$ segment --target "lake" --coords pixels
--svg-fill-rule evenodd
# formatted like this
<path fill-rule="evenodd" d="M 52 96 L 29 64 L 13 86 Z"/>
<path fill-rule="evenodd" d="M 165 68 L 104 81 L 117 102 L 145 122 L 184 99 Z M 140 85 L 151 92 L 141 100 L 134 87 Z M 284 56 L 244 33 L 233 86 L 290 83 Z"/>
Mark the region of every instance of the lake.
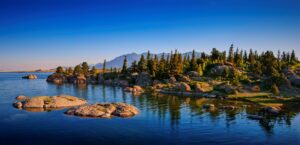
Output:
<path fill-rule="evenodd" d="M 248 119 L 246 114 L 253 113 L 251 109 L 247 109 L 247 107 L 241 107 L 237 110 L 212 110 L 202 109 L 203 102 L 208 101 L 217 105 L 222 104 L 230 103 L 243 105 L 243 102 L 209 100 L 197 97 L 185 97 L 167 96 L 148 94 L 137 96 L 124 92 L 121 88 L 99 85 L 78 86 L 70 84 L 57 85 L 45 82 L 49 73 L 34 73 L 40 78 L 36 80 L 30 80 L 20 79 L 27 73 L 0 73 L 0 145 L 55 145 L 59 144 L 70 145 L 106 144 L 104 145 L 131 144 L 155 145 L 164 144 L 203 144 L 207 145 L 214 144 L 224 145 L 235 144 L 239 144 L 248 145 L 257 144 L 280 145 L 284 144 L 295 145 L 300 144 L 300 114 L 297 112 L 291 112 L 287 114 L 261 121 Z M 67 110 L 62 110 L 46 112 L 29 112 L 13 108 L 12 105 L 17 95 L 35 96 L 44 95 L 58 95 L 60 94 L 67 94 L 86 99 L 89 103 L 104 102 L 124 102 L 135 106 L 140 110 L 140 114 L 131 118 L 117 118 L 105 119 L 81 118 L 63 114 Z"/>

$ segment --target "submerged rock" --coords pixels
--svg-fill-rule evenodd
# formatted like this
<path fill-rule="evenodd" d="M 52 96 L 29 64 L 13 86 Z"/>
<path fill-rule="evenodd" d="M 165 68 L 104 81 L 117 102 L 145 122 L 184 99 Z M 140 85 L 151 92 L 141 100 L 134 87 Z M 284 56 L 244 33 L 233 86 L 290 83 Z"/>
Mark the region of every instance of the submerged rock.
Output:
<path fill-rule="evenodd" d="M 215 105 L 213 104 L 205 104 L 204 103 L 203 108 L 207 109 L 211 109 L 215 108 Z"/>
<path fill-rule="evenodd" d="M 14 103 L 13 106 L 20 109 L 30 110 L 30 108 L 42 108 L 39 110 L 54 109 L 61 108 L 65 108 L 83 105 L 87 103 L 87 101 L 76 97 L 64 95 L 59 95 L 61 96 L 51 96 L 53 97 L 47 96 L 41 96 L 30 98 L 25 99 L 27 100 L 20 100 Z M 21 98 L 23 98 L 22 96 Z"/>
<path fill-rule="evenodd" d="M 131 117 L 137 115 L 139 112 L 139 110 L 135 107 L 131 105 L 123 103 L 100 103 L 98 104 L 97 104 L 82 106 L 76 108 L 72 108 L 66 111 L 65 114 L 69 115 L 73 115 L 83 117 L 104 118 L 111 118 L 112 116 L 123 117 Z"/>
<path fill-rule="evenodd" d="M 187 92 L 191 91 L 191 87 L 186 83 L 182 82 L 178 83 L 177 83 L 174 88 L 176 92 L 177 91 L 182 92 Z"/>
<path fill-rule="evenodd" d="M 21 95 L 20 95 L 16 97 L 16 100 L 20 101 L 29 99 L 29 97 Z"/>
<path fill-rule="evenodd" d="M 213 87 L 208 84 L 209 83 L 202 82 L 201 83 L 197 83 L 195 86 L 195 91 L 197 92 L 204 93 L 213 91 Z"/>
<path fill-rule="evenodd" d="M 259 120 L 263 119 L 263 117 L 258 115 L 248 115 L 247 118 L 255 120 Z"/>
<path fill-rule="evenodd" d="M 280 107 L 273 107 L 269 106 L 264 108 L 263 107 L 262 111 L 273 114 L 276 114 L 280 113 L 281 109 Z"/>
<path fill-rule="evenodd" d="M 24 79 L 37 79 L 38 77 L 36 75 L 30 74 L 26 76 L 21 77 Z"/>

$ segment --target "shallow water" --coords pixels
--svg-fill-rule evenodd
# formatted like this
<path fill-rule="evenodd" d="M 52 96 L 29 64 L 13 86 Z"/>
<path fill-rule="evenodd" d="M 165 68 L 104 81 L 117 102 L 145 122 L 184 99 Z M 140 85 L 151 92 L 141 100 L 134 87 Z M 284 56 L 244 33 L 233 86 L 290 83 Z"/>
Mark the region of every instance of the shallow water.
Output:
<path fill-rule="evenodd" d="M 62 144 L 66 145 L 99 144 L 141 144 L 145 145 L 162 144 L 218 144 L 222 145 L 231 144 L 241 144 L 245 145 L 256 144 L 276 144 L 280 145 L 284 144 L 295 145 L 300 144 L 300 114 L 296 112 L 291 112 L 288 114 L 277 117 L 269 118 L 263 121 L 251 120 L 247 118 L 247 114 L 253 113 L 253 110 L 241 107 L 240 109 L 234 111 L 226 110 L 207 110 L 202 108 L 203 103 L 207 101 L 217 105 L 228 104 L 244 105 L 246 103 L 210 100 L 194 97 L 182 97 L 170 96 L 150 95 L 134 96 L 129 93 L 123 92 L 121 88 L 98 85 L 78 86 L 69 84 L 59 85 L 48 83 L 45 80 L 48 74 L 42 73 L 37 73 L 39 79 L 35 80 L 25 80 L 20 78 L 26 73 L 0 73 L 0 144 L 6 145 L 21 144 L 35 145 Z M 24 110 L 18 110 L 12 107 L 14 100 L 17 95 L 35 96 L 44 95 L 58 95 L 60 94 L 67 94 L 87 99 L 89 103 L 104 102 L 123 102 L 131 104 L 135 106 L 141 111 L 140 114 L 132 118 L 122 118 L 102 119 L 82 118 L 64 115 L 64 110 L 45 112 L 28 112 Z"/>

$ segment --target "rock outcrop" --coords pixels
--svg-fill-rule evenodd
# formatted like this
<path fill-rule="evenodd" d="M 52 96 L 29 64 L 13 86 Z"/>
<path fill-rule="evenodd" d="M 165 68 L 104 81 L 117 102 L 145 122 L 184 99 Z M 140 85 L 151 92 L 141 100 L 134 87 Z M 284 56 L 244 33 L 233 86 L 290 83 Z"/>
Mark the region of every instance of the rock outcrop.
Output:
<path fill-rule="evenodd" d="M 176 90 L 174 91 L 185 92 L 190 92 L 191 91 L 191 87 L 186 83 L 182 82 L 178 83 L 177 83 L 174 88 Z"/>
<path fill-rule="evenodd" d="M 12 105 L 19 109 L 24 109 L 26 110 L 32 108 L 41 108 L 41 110 L 64 108 L 72 107 L 77 106 L 83 105 L 87 103 L 87 101 L 86 100 L 71 96 L 63 95 L 59 95 L 61 96 L 51 96 L 53 97 L 47 96 L 41 96 L 29 98 L 27 96 L 25 100 L 23 99 L 26 97 L 17 97 L 18 100 L 20 100 L 16 102 Z"/>
<path fill-rule="evenodd" d="M 199 83 L 198 82 L 195 86 L 195 92 L 204 93 L 210 92 L 213 91 L 213 87 L 211 86 L 210 85 L 210 84 L 203 82 Z"/>
<path fill-rule="evenodd" d="M 21 77 L 24 79 L 37 79 L 38 77 L 36 75 L 30 74 L 26 76 Z"/>
<path fill-rule="evenodd" d="M 131 117 L 137 115 L 139 112 L 139 110 L 135 107 L 131 105 L 123 103 L 100 103 L 98 104 L 97 104 L 82 106 L 74 108 L 72 108 L 66 111 L 65 114 L 69 115 L 73 115 L 83 117 L 104 118 L 110 118 L 114 116 L 121 117 Z"/>
<path fill-rule="evenodd" d="M 136 84 L 143 87 L 151 86 L 152 84 L 152 79 L 150 74 L 145 72 L 143 72 L 139 74 L 137 79 Z"/>
<path fill-rule="evenodd" d="M 62 74 L 56 73 L 53 74 L 49 76 L 48 75 L 47 82 L 49 82 L 59 84 L 64 83 L 68 81 L 66 76 Z"/>

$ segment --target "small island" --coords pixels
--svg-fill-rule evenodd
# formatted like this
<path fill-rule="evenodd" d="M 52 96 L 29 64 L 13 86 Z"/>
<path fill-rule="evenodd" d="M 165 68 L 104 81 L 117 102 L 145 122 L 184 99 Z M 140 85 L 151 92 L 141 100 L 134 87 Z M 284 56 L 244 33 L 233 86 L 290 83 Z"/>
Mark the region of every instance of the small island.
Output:
<path fill-rule="evenodd" d="M 193 52 L 189 55 L 184 55 L 176 50 L 173 52 L 159 55 L 148 52 L 146 56 L 142 55 L 139 61 L 134 61 L 129 67 L 128 65 L 126 56 L 125 55 L 122 68 L 106 68 L 106 62 L 104 62 L 102 69 L 97 69 L 94 65 L 91 69 L 86 61 L 72 68 L 57 67 L 56 72 L 48 77 L 46 81 L 58 84 L 64 83 L 83 84 L 99 84 L 123 87 L 125 91 L 138 95 L 142 93 L 156 93 L 169 95 L 186 96 L 194 96 L 218 99 L 226 99 L 246 101 L 254 103 L 260 106 L 262 111 L 277 114 L 282 111 L 298 104 L 299 100 L 297 96 L 300 91 L 300 64 L 294 52 L 278 52 L 276 56 L 273 51 L 267 51 L 260 53 L 251 49 L 250 51 L 235 49 L 232 44 L 228 52 L 222 52 L 215 48 L 213 48 L 210 54 Z M 234 106 L 225 106 L 222 108 L 234 108 Z"/>

